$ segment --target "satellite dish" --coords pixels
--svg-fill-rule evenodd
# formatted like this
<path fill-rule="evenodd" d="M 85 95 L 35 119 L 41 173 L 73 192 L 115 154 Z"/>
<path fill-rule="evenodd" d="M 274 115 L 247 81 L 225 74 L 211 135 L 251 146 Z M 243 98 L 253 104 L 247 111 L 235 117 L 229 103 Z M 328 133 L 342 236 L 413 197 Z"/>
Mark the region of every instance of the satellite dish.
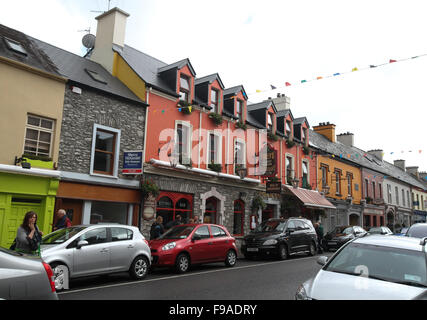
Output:
<path fill-rule="evenodd" d="M 95 42 L 96 37 L 92 34 L 88 33 L 82 39 L 82 43 L 85 48 L 90 49 L 94 48 Z"/>

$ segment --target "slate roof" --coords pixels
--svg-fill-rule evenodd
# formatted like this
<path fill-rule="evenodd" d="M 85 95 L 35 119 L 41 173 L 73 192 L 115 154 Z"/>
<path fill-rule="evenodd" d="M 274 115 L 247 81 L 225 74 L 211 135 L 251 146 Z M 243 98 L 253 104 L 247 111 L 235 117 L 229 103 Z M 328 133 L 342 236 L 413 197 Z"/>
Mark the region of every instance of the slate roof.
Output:
<path fill-rule="evenodd" d="M 61 76 L 57 68 L 54 64 L 44 52 L 27 36 L 23 33 L 0 24 L 0 55 L 6 58 L 20 62 L 27 65 L 40 70 L 57 76 Z M 19 42 L 26 52 L 26 54 L 16 52 L 16 51 L 9 49 L 5 41 L 4 37 Z"/>
<path fill-rule="evenodd" d="M 310 146 L 322 150 L 329 154 L 333 155 L 338 159 L 343 159 L 361 167 L 367 168 L 382 174 L 387 178 L 390 177 L 400 180 L 406 183 L 426 190 L 426 187 L 414 177 L 408 173 L 388 162 L 380 159 L 356 147 L 350 147 L 339 142 L 338 141 L 334 143 L 330 141 L 322 135 L 312 130 L 309 130 L 309 134 L 310 138 L 309 142 Z M 350 154 L 350 158 L 348 158 L 347 154 Z"/>
<path fill-rule="evenodd" d="M 42 49 L 56 66 L 61 74 L 74 82 L 94 88 L 108 93 L 140 103 L 146 104 L 140 99 L 118 79 L 112 75 L 99 64 L 93 61 L 64 50 L 34 38 L 29 37 L 36 45 Z M 95 80 L 85 71 L 85 69 L 93 71 L 100 75 L 107 83 L 102 83 Z"/>
<path fill-rule="evenodd" d="M 218 81 L 222 89 L 224 90 L 224 88 L 225 88 L 221 79 L 218 73 L 217 73 L 195 79 L 195 85 L 196 85 L 207 82 L 212 83 L 216 80 Z"/>
<path fill-rule="evenodd" d="M 243 86 L 241 85 L 237 85 L 239 86 L 234 86 L 226 89 L 223 91 L 223 95 L 225 96 L 237 94 L 238 92 L 242 91 L 244 97 L 247 99 L 247 95 L 245 91 Z"/>

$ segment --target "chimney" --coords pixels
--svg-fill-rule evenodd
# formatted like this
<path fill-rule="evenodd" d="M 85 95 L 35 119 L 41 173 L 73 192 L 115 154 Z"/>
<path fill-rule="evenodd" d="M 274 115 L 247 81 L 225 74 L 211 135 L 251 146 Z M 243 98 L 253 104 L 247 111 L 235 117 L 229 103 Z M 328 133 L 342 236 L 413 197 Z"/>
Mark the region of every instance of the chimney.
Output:
<path fill-rule="evenodd" d="M 337 135 L 337 141 L 347 146 L 352 147 L 353 147 L 354 143 L 354 134 L 347 132 L 348 133 L 344 133 Z"/>
<path fill-rule="evenodd" d="M 326 123 L 319 123 L 319 125 L 313 127 L 314 131 L 326 137 L 326 138 L 332 142 L 335 142 L 335 125 L 328 122 Z"/>
<path fill-rule="evenodd" d="M 379 149 L 374 149 L 376 150 L 371 150 L 367 151 L 367 153 L 374 156 L 382 161 L 383 159 L 383 150 Z"/>
<path fill-rule="evenodd" d="M 418 171 L 418 167 L 416 166 L 412 166 L 410 167 L 406 167 L 406 172 L 412 175 L 418 179 L 420 179 L 420 176 Z"/>
<path fill-rule="evenodd" d="M 427 172 L 419 172 L 419 175 L 420 179 L 427 181 Z"/>
<path fill-rule="evenodd" d="M 286 94 L 277 93 L 277 97 L 272 99 L 278 111 L 291 109 L 290 108 L 290 98 L 286 96 L 284 95 Z"/>
<path fill-rule="evenodd" d="M 95 18 L 98 19 L 95 46 L 90 59 L 99 63 L 111 73 L 113 74 L 114 54 L 113 49 L 113 45 L 124 47 L 126 24 L 126 20 L 129 14 L 116 7 L 106 12 Z"/>
<path fill-rule="evenodd" d="M 405 170 L 405 160 L 394 160 L 394 166 L 395 166 L 403 170 L 404 172 Z"/>

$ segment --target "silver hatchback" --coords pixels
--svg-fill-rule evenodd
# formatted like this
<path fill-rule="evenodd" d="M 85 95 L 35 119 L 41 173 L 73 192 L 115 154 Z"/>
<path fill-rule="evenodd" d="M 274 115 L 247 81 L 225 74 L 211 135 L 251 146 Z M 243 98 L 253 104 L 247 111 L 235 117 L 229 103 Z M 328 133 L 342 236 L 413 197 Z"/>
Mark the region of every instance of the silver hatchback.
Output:
<path fill-rule="evenodd" d="M 98 224 L 96 225 L 84 225 L 74 226 L 56 231 L 45 236 L 42 241 L 41 248 L 41 257 L 52 267 L 55 277 L 55 284 L 56 290 L 69 289 L 69 279 L 86 276 L 106 274 L 125 271 L 129 272 L 130 276 L 137 280 L 143 279 L 147 275 L 151 262 L 151 253 L 147 242 L 137 227 L 115 224 Z"/>
<path fill-rule="evenodd" d="M 427 238 L 421 239 L 393 236 L 369 235 L 349 242 L 340 249 L 329 259 L 325 256 L 318 258 L 318 263 L 323 266 L 316 276 L 303 283 L 297 291 L 295 298 L 299 300 L 325 299 L 330 300 L 388 300 L 427 299 L 427 259 L 426 246 Z"/>

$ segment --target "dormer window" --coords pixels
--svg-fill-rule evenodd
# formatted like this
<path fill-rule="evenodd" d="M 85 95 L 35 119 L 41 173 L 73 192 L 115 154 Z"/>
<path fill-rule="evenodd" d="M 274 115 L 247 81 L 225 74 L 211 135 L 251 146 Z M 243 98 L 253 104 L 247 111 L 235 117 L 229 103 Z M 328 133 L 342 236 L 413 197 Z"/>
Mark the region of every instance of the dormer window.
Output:
<path fill-rule="evenodd" d="M 273 115 L 272 113 L 268 113 L 268 126 L 267 128 L 269 132 L 273 132 Z"/>
<path fill-rule="evenodd" d="M 285 126 L 285 133 L 287 137 L 291 137 L 291 122 L 287 120 L 286 119 Z"/>
<path fill-rule="evenodd" d="M 302 140 L 305 146 L 306 144 L 307 146 L 307 128 L 302 128 Z"/>
<path fill-rule="evenodd" d="M 180 80 L 180 100 L 185 100 L 183 101 L 189 102 L 190 94 L 190 82 L 189 78 L 181 75 Z"/>
<path fill-rule="evenodd" d="M 219 101 L 218 103 L 219 92 L 217 90 L 213 89 L 211 89 L 211 105 L 212 109 L 211 111 L 215 113 L 219 113 Z"/>
<path fill-rule="evenodd" d="M 25 49 L 23 47 L 21 43 L 8 38 L 4 37 L 4 40 L 9 50 L 13 50 L 14 51 L 22 54 L 27 55 L 27 53 Z"/>
<path fill-rule="evenodd" d="M 243 122 L 243 101 L 238 99 L 236 101 L 236 115 L 238 118 L 238 120 Z"/>

